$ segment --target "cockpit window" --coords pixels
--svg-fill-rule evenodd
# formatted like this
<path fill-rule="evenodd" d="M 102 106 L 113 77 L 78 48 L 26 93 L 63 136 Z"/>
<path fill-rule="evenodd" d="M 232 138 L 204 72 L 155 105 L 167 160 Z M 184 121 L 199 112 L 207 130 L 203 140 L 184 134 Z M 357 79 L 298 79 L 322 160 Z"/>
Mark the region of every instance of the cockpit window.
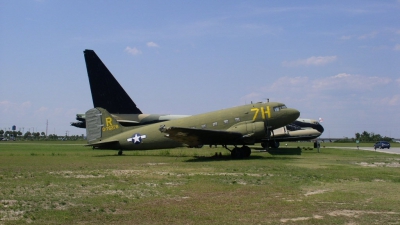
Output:
<path fill-rule="evenodd" d="M 284 105 L 280 105 L 282 106 L 277 106 L 272 109 L 276 112 L 277 112 L 281 110 L 281 109 L 285 109 L 288 108 Z"/>

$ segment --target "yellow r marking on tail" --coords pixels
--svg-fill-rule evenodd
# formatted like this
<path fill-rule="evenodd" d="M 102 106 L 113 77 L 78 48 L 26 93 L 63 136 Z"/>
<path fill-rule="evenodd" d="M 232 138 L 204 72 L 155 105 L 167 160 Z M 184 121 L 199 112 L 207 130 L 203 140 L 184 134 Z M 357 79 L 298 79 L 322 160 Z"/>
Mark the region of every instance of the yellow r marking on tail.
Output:
<path fill-rule="evenodd" d="M 111 117 L 107 117 L 106 119 L 105 117 L 106 123 L 106 127 L 111 126 L 112 126 L 112 118 Z"/>

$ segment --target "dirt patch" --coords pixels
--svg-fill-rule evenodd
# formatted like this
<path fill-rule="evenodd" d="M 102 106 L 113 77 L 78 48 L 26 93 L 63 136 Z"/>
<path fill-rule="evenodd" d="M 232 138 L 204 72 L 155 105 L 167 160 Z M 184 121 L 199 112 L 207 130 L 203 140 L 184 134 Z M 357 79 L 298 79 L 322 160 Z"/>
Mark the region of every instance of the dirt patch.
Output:
<path fill-rule="evenodd" d="M 358 162 L 360 163 L 356 163 L 354 164 L 366 167 L 388 167 L 395 168 L 400 167 L 400 163 L 398 162 L 389 162 L 391 163 L 383 162 L 375 162 L 371 163 L 363 162 Z"/>
<path fill-rule="evenodd" d="M 116 176 L 122 176 L 133 175 L 137 175 L 142 174 L 148 172 L 145 170 L 112 170 L 111 173 Z"/>
<path fill-rule="evenodd" d="M 49 174 L 54 175 L 59 175 L 64 177 L 65 178 L 102 178 L 106 177 L 104 175 L 100 175 L 100 171 L 89 171 L 85 172 L 77 171 L 57 171 L 55 172 L 49 172 Z"/>
<path fill-rule="evenodd" d="M 156 165 L 167 165 L 167 163 L 146 163 L 145 165 L 155 166 Z"/>
<path fill-rule="evenodd" d="M 199 175 L 212 176 L 236 176 L 234 177 L 240 176 L 244 176 L 259 177 L 266 176 L 266 174 L 262 174 L 246 173 L 208 173 L 200 172 L 198 173 L 189 173 L 189 176 Z M 268 176 L 272 176 L 274 175 L 270 175 Z"/>
<path fill-rule="evenodd" d="M 323 216 L 318 215 L 314 215 L 311 217 L 304 217 L 290 218 L 280 219 L 281 222 L 285 223 L 291 221 L 295 222 L 298 221 L 303 221 L 313 219 L 323 219 Z"/>
<path fill-rule="evenodd" d="M 102 175 L 85 175 L 79 174 L 81 175 L 76 175 L 73 177 L 78 178 L 103 178 L 106 176 Z"/>
<path fill-rule="evenodd" d="M 312 191 L 308 191 L 305 195 L 304 193 L 304 196 L 308 196 L 317 194 L 321 194 L 330 191 L 328 190 L 316 190 Z"/>
<path fill-rule="evenodd" d="M 1 210 L 0 213 L 0 221 L 7 221 L 14 220 L 18 220 L 22 218 L 23 218 L 24 212 L 25 211 L 21 211 L 7 210 L 8 211 Z"/>
<path fill-rule="evenodd" d="M 367 214 L 386 214 L 395 215 L 399 213 L 393 212 L 378 212 L 370 211 L 352 210 L 336 210 L 338 211 L 333 211 L 329 213 L 328 214 L 328 215 L 333 216 L 343 216 L 356 218 L 362 215 Z"/>
<path fill-rule="evenodd" d="M 1 200 L 0 203 L 1 203 L 3 207 L 7 208 L 8 207 L 14 206 L 17 202 L 17 200 Z"/>

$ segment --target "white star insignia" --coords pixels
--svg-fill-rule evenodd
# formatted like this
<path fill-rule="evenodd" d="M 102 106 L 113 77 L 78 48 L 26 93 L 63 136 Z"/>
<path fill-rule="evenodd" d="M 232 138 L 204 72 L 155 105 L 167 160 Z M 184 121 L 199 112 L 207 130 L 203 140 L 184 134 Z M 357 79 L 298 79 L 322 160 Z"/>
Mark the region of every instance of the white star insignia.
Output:
<path fill-rule="evenodd" d="M 144 135 L 140 135 L 139 133 L 135 133 L 132 137 L 127 139 L 128 142 L 131 142 L 135 144 L 140 144 L 144 138 L 145 139 L 148 136 Z"/>

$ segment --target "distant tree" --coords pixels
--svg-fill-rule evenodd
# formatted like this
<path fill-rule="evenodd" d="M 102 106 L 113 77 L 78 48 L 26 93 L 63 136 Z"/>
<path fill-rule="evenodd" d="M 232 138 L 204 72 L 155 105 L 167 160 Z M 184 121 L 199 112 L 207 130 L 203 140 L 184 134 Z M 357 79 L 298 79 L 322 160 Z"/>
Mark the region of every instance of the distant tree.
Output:
<path fill-rule="evenodd" d="M 47 136 L 49 137 L 48 138 L 52 140 L 55 140 L 59 137 L 55 134 L 51 134 Z"/>
<path fill-rule="evenodd" d="M 43 132 L 41 132 L 41 136 L 45 137 L 45 133 Z"/>
<path fill-rule="evenodd" d="M 34 138 L 38 139 L 40 135 L 40 133 L 38 132 L 34 132 L 33 134 Z"/>
<path fill-rule="evenodd" d="M 23 135 L 24 137 L 24 139 L 26 139 L 30 137 L 31 137 L 31 133 L 32 132 L 28 131 Z"/>
<path fill-rule="evenodd" d="M 0 136 L 3 136 L 4 134 L 4 130 L 0 130 Z"/>
<path fill-rule="evenodd" d="M 366 142 L 370 141 L 370 133 L 369 133 L 366 131 L 364 131 L 361 135 L 361 140 Z"/>
<path fill-rule="evenodd" d="M 379 134 L 376 134 L 372 132 L 370 133 L 366 131 L 364 131 L 364 132 L 360 134 L 361 133 L 356 133 L 355 135 L 356 139 L 361 141 L 364 142 L 370 142 L 385 141 L 393 141 L 393 138 L 387 137 L 386 136 L 384 137 Z"/>

